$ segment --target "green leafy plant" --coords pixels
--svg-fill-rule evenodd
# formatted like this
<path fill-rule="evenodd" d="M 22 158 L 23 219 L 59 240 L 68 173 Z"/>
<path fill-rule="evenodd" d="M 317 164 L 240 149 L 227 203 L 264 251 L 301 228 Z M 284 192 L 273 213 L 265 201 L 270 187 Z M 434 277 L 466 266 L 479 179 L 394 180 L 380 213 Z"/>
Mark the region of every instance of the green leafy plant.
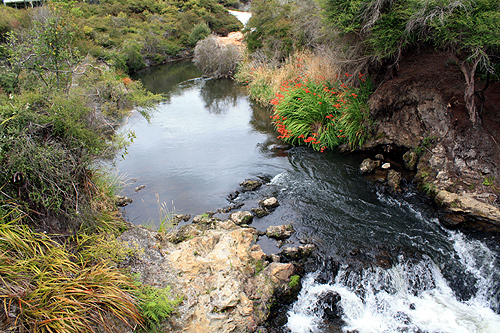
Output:
<path fill-rule="evenodd" d="M 482 183 L 482 185 L 487 186 L 492 186 L 494 184 L 495 180 L 495 178 L 493 177 L 485 177 L 485 178 Z"/>
<path fill-rule="evenodd" d="M 301 279 L 299 275 L 294 275 L 290 277 L 289 286 L 291 288 L 293 288 L 300 284 L 300 279 Z"/>
<path fill-rule="evenodd" d="M 368 114 L 367 101 L 371 91 L 371 80 L 366 80 L 360 75 L 360 88 L 347 87 L 344 83 L 337 82 L 331 83 L 319 79 L 311 80 L 306 77 L 298 77 L 297 79 L 283 82 L 280 93 L 276 93 L 276 97 L 270 102 L 275 106 L 274 113 L 271 117 L 276 128 L 280 134 L 279 138 L 291 144 L 305 144 L 322 152 L 326 149 L 330 149 L 347 142 L 352 150 L 362 145 L 367 138 L 370 125 Z"/>
<path fill-rule="evenodd" d="M 136 280 L 136 296 L 139 301 L 138 305 L 145 322 L 145 327 L 146 331 L 153 331 L 157 329 L 161 323 L 163 321 L 169 317 L 175 311 L 177 307 L 182 301 L 182 297 L 174 298 L 171 297 L 171 287 L 169 286 L 160 289 L 144 284 L 142 284 Z"/>

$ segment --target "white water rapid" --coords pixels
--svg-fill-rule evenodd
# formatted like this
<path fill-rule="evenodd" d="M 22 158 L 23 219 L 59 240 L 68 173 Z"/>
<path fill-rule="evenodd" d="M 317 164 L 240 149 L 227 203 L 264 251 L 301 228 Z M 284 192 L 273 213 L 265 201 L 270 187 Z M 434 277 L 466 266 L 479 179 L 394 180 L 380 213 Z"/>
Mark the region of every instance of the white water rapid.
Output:
<path fill-rule="evenodd" d="M 444 277 L 440 269 L 429 257 L 425 256 L 417 262 L 406 261 L 402 258 L 391 268 L 386 270 L 376 267 L 354 272 L 342 266 L 336 277 L 328 283 L 316 283 L 317 273 L 310 273 L 304 278 L 303 287 L 298 299 L 288 313 L 289 318 L 287 326 L 293 333 L 324 332 L 322 325 L 326 304 L 321 301 L 329 292 L 339 295 L 342 318 L 347 325 L 342 329 L 346 331 L 369 332 L 493 332 L 500 332 L 500 316 L 491 309 L 498 309 L 498 302 L 492 294 L 499 292 L 493 289 L 492 281 L 499 278 L 500 272 L 494 265 L 498 260 L 495 253 L 489 250 L 486 245 L 476 240 L 468 240 L 463 234 L 450 231 L 450 239 L 453 243 L 457 258 L 463 266 L 463 270 L 473 275 L 477 282 L 473 287 L 476 291 L 470 299 L 463 301 L 459 300 Z"/>

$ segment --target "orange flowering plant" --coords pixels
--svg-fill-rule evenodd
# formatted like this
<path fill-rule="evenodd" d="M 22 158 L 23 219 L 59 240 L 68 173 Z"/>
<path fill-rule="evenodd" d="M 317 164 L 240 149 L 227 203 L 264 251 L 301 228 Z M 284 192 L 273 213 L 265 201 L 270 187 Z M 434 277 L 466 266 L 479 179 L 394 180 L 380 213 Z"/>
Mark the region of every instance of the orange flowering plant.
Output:
<path fill-rule="evenodd" d="M 349 87 L 340 81 L 331 83 L 321 78 L 312 79 L 300 76 L 293 80 L 286 81 L 281 85 L 280 90 L 270 102 L 274 107 L 274 113 L 271 117 L 274 125 L 279 134 L 278 138 L 293 145 L 309 145 L 314 149 L 322 152 L 326 149 L 331 149 L 345 143 L 349 144 L 351 149 L 361 146 L 367 138 L 370 125 L 367 102 L 372 90 L 371 81 L 365 79 L 363 75 L 359 75 L 359 87 Z"/>

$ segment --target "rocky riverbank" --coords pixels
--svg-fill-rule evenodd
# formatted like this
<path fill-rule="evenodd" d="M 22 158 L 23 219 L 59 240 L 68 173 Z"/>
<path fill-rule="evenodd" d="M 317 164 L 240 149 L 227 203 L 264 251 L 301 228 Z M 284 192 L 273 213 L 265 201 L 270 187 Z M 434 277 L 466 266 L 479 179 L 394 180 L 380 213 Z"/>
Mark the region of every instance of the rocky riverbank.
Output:
<path fill-rule="evenodd" d="M 252 217 L 251 212 L 237 211 L 224 220 L 214 218 L 212 214 L 205 214 L 194 217 L 192 223 L 186 224 L 169 232 L 157 232 L 138 226 L 133 226 L 119 237 L 122 243 L 136 254 L 123 264 L 132 273 L 138 273 L 141 282 L 159 288 L 171 287 L 172 299 L 183 299 L 174 315 L 161 325 L 161 330 L 171 332 L 253 332 L 268 319 L 272 305 L 279 301 L 278 297 L 290 297 L 297 293 L 300 287 L 299 278 L 295 264 L 289 260 L 303 258 L 310 254 L 315 247 L 310 244 L 296 248 L 288 248 L 281 255 L 266 255 L 256 243 L 260 233 L 246 224 Z M 276 226 L 260 234 L 279 239 L 289 237 L 293 229 L 288 226 Z M 264 201 L 260 209 L 268 210 Z M 276 205 L 275 199 L 271 199 L 272 203 Z"/>
<path fill-rule="evenodd" d="M 388 78 L 377 88 L 370 101 L 370 114 L 376 121 L 374 138 L 363 147 L 368 150 L 389 153 L 397 151 L 400 157 L 405 153 L 411 152 L 417 154 L 416 177 L 422 189 L 431 194 L 449 213 L 440 220 L 449 227 L 468 226 L 500 231 L 500 167 L 500 87 L 498 83 L 492 84 L 478 95 L 477 104 L 481 111 L 482 122 L 474 126 L 470 121 L 465 107 L 464 96 L 465 81 L 458 67 L 451 62 L 447 54 L 421 50 L 407 56 L 400 62 L 398 72 L 392 77 Z M 477 89 L 482 89 L 486 84 L 479 83 Z"/>

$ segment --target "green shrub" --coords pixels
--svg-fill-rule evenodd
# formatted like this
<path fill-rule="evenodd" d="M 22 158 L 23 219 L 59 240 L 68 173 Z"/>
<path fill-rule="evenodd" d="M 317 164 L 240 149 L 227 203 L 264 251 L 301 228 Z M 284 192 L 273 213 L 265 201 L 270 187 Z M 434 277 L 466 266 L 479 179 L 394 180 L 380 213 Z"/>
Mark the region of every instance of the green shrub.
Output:
<path fill-rule="evenodd" d="M 200 23 L 196 25 L 195 25 L 188 38 L 188 41 L 189 45 L 194 47 L 198 41 L 203 39 L 207 37 L 211 32 L 210 28 L 209 27 L 206 23 Z"/>
<path fill-rule="evenodd" d="M 354 149 L 362 145 L 367 137 L 370 125 L 368 115 L 367 101 L 371 91 L 371 84 L 369 80 L 365 81 L 360 75 L 360 88 L 347 87 L 344 83 L 337 82 L 333 84 L 325 82 L 320 79 L 312 80 L 302 77 L 284 82 L 280 89 L 282 93 L 277 93 L 271 104 L 275 105 L 274 115 L 272 117 L 274 125 L 280 134 L 279 138 L 291 144 L 299 145 L 304 144 L 322 152 L 326 149 L 331 149 L 345 143 L 349 144 L 350 148 Z"/>

